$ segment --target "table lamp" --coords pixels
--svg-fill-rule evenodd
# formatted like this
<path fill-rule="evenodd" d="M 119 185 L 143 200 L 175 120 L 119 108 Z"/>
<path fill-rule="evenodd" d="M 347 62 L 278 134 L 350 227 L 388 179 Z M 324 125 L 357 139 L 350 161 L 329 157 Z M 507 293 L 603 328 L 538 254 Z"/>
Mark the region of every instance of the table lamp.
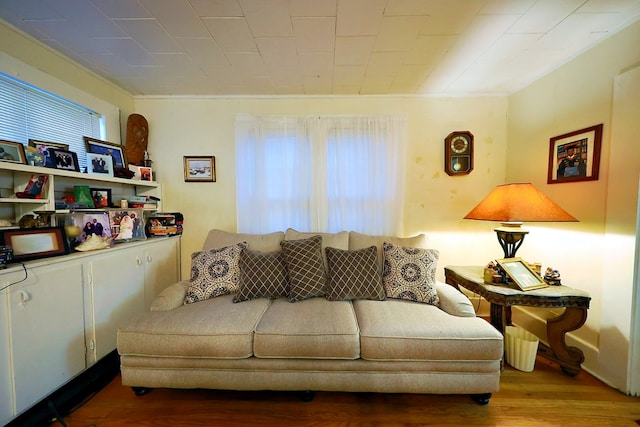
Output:
<path fill-rule="evenodd" d="M 521 245 L 528 231 L 521 227 L 523 222 L 577 222 L 578 220 L 556 204 L 530 183 L 515 183 L 497 186 L 472 210 L 463 218 L 468 219 L 495 221 L 502 221 L 502 226 L 495 229 L 498 240 L 504 252 L 504 258 L 513 258 Z"/>

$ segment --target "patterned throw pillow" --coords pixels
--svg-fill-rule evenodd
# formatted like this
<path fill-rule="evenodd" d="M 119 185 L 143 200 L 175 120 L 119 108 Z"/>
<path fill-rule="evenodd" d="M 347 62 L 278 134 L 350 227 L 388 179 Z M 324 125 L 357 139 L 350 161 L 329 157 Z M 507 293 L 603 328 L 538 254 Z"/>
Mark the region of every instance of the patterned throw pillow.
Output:
<path fill-rule="evenodd" d="M 287 295 L 287 281 L 286 270 L 281 251 L 265 253 L 245 249 L 241 252 L 239 263 L 240 271 L 239 289 L 232 302 L 240 302 L 258 298 L 276 298 Z"/>
<path fill-rule="evenodd" d="M 421 302 L 436 305 L 440 302 L 435 286 L 435 272 L 439 255 L 438 250 L 428 249 L 423 249 L 397 246 L 384 241 L 383 246 L 384 258 L 383 281 L 387 297 Z"/>
<path fill-rule="evenodd" d="M 198 252 L 192 254 L 192 260 L 190 284 L 185 297 L 184 304 L 192 303 L 224 295 L 236 293 L 238 287 L 239 271 L 239 267 L 238 263 L 241 251 L 248 246 L 246 242 L 241 242 L 230 246 Z"/>
<path fill-rule="evenodd" d="M 327 280 L 321 251 L 322 237 L 318 235 L 306 239 L 286 241 L 282 241 L 281 244 L 288 275 L 290 289 L 289 290 L 289 302 L 295 302 L 317 296 L 321 296 L 325 295 L 326 286 Z"/>
<path fill-rule="evenodd" d="M 331 301 L 340 300 L 361 299 L 384 300 L 385 296 L 384 290 L 378 270 L 377 263 L 377 250 L 374 245 L 368 248 L 350 251 L 336 249 L 328 246 L 325 250 L 327 255 L 329 276 L 329 287 L 326 298 Z"/>

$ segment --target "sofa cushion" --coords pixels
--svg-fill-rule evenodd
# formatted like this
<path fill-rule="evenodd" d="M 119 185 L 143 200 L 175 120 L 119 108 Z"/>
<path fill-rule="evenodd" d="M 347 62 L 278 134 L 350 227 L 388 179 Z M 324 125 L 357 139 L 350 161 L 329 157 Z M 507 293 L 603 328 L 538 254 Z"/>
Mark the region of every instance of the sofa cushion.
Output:
<path fill-rule="evenodd" d="M 502 335 L 486 320 L 476 317 L 460 317 L 452 316 L 435 306 L 403 300 L 388 299 L 383 302 L 364 300 L 353 301 L 361 336 L 361 357 L 368 360 L 385 361 L 471 361 L 500 359 L 502 351 Z"/>
<path fill-rule="evenodd" d="M 286 240 L 281 242 L 282 249 L 287 270 L 289 283 L 289 301 L 294 302 L 317 296 L 324 296 L 327 280 L 321 250 L 322 237 L 317 235 L 306 239 L 288 241 Z"/>
<path fill-rule="evenodd" d="M 331 247 L 326 248 L 329 276 L 329 284 L 326 298 L 331 301 L 356 299 L 363 298 L 379 300 L 385 300 L 385 295 L 383 285 L 377 267 L 376 247 L 372 246 L 368 248 L 353 251 L 336 249 Z"/>
<path fill-rule="evenodd" d="M 257 298 L 276 298 L 287 295 L 287 277 L 285 265 L 283 260 L 282 251 L 265 253 L 245 249 L 240 253 L 239 265 L 240 271 L 238 291 L 234 298 L 233 302 L 239 302 Z"/>
<path fill-rule="evenodd" d="M 383 243 L 388 242 L 395 245 L 422 248 L 426 248 L 427 242 L 426 236 L 423 233 L 412 237 L 401 237 L 378 235 L 374 235 L 364 234 L 352 231 L 349 235 L 349 249 L 352 250 L 363 249 L 372 246 L 376 246 L 378 267 L 380 275 L 382 275 L 383 267 Z"/>
<path fill-rule="evenodd" d="M 438 304 L 439 300 L 435 285 L 435 273 L 439 254 L 437 250 L 415 248 L 399 246 L 386 242 L 383 245 L 384 257 L 383 282 L 387 297 L 392 298 L 404 299 L 431 304 Z"/>
<path fill-rule="evenodd" d="M 280 249 L 280 243 L 284 237 L 284 232 L 277 232 L 262 234 L 238 233 L 229 232 L 221 230 L 214 229 L 210 230 L 203 245 L 203 250 L 223 247 L 242 242 L 246 242 L 249 249 L 256 250 L 263 252 L 272 252 Z"/>
<path fill-rule="evenodd" d="M 184 300 L 185 304 L 192 303 L 224 295 L 236 293 L 238 289 L 239 269 L 239 262 L 240 254 L 247 245 L 246 241 L 221 248 L 206 250 L 192 254 L 192 258 L 190 285 Z"/>
<path fill-rule="evenodd" d="M 271 302 L 269 299 L 258 299 L 239 304 L 232 304 L 232 294 L 194 304 L 184 305 L 170 311 L 147 312 L 131 319 L 118 329 L 118 350 L 121 355 L 154 356 L 163 358 L 176 357 L 225 359 L 241 359 L 253 356 L 253 338 L 255 327 Z"/>
<path fill-rule="evenodd" d="M 254 342 L 254 353 L 257 358 L 280 358 L 345 359 L 351 360 L 359 358 L 359 337 L 357 323 L 351 302 L 347 301 L 330 302 L 323 298 L 313 298 L 291 304 L 284 299 L 275 300 L 263 316 L 256 328 Z"/>
<path fill-rule="evenodd" d="M 330 247 L 346 250 L 349 249 L 349 231 L 344 231 L 336 233 L 323 233 L 301 232 L 291 228 L 288 228 L 285 233 L 284 240 L 299 240 L 309 238 L 319 234 L 322 238 L 321 250 L 325 267 L 327 267 L 327 262 L 325 248 Z"/>

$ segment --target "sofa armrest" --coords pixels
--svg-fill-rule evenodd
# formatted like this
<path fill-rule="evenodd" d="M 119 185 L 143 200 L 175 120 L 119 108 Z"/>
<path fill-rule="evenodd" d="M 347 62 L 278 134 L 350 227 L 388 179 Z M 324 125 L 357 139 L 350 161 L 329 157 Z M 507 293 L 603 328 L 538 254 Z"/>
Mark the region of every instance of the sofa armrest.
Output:
<path fill-rule="evenodd" d="M 476 315 L 473 305 L 467 296 L 454 287 L 442 282 L 436 281 L 436 289 L 439 299 L 439 307 L 444 311 L 452 315 L 460 317 L 475 317 Z"/>
<path fill-rule="evenodd" d="M 176 283 L 166 288 L 159 294 L 155 298 L 150 307 L 150 311 L 169 311 L 183 305 L 185 296 L 189 286 L 190 281 L 186 280 Z"/>

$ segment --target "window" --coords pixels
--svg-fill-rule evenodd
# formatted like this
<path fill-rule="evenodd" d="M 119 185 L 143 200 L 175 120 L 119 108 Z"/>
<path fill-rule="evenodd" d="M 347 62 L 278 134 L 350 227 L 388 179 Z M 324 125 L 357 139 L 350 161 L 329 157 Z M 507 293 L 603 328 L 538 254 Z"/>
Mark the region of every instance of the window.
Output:
<path fill-rule="evenodd" d="M 238 231 L 260 233 L 283 230 L 289 227 L 304 231 L 333 232 L 348 230 L 374 234 L 394 234 L 398 232 L 402 192 L 406 118 L 396 116 L 340 116 L 284 117 L 239 115 L 236 119 L 236 151 Z"/>
<path fill-rule="evenodd" d="M 29 139 L 68 144 L 70 151 L 76 152 L 81 169 L 86 166 L 86 150 L 83 136 L 88 136 L 102 140 L 102 115 L 77 104 L 0 73 L 0 139 L 21 143 L 27 146 Z"/>

